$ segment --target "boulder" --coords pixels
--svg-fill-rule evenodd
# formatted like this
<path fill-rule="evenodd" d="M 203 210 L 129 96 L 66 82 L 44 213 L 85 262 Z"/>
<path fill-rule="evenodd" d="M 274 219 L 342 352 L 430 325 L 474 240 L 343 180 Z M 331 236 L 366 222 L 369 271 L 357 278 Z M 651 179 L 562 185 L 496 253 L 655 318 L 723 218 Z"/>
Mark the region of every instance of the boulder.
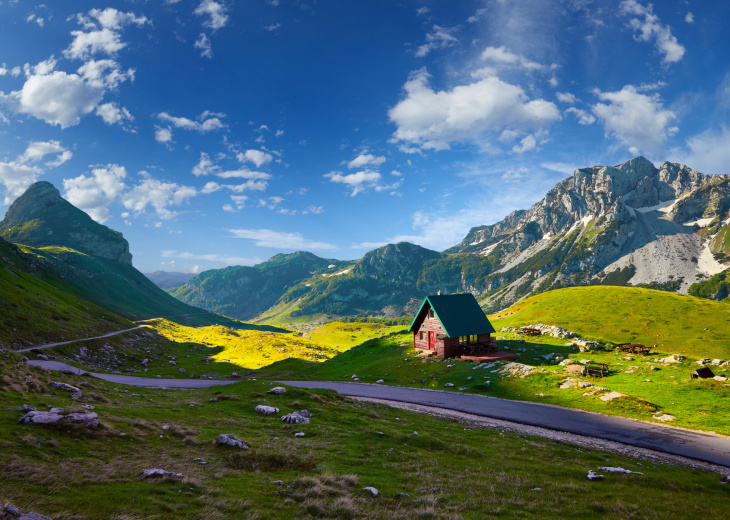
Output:
<path fill-rule="evenodd" d="M 10 505 L 6 505 L 3 509 L 4 514 L 8 517 L 13 519 L 18 518 L 22 516 L 22 512 L 14 506 Z"/>
<path fill-rule="evenodd" d="M 625 394 L 620 393 L 615 391 L 613 391 L 600 396 L 599 399 L 605 401 L 610 401 L 621 397 L 625 397 Z"/>
<path fill-rule="evenodd" d="M 304 417 L 309 418 L 313 417 L 312 416 L 312 413 L 305 409 L 294 412 Z"/>
<path fill-rule="evenodd" d="M 260 413 L 265 416 L 271 415 L 276 413 L 280 413 L 278 408 L 266 405 L 257 405 L 255 409 L 256 412 Z"/>
<path fill-rule="evenodd" d="M 296 438 L 300 438 L 305 437 L 305 433 L 303 432 L 299 432 L 295 433 L 295 435 Z"/>
<path fill-rule="evenodd" d="M 217 446 L 227 446 L 236 447 L 244 449 L 249 449 L 249 447 L 241 440 L 232 434 L 219 434 L 214 441 Z"/>
<path fill-rule="evenodd" d="M 33 512 L 29 512 L 24 514 L 19 517 L 18 516 L 18 520 L 52 520 L 50 517 Z"/>
<path fill-rule="evenodd" d="M 55 388 L 62 390 L 68 391 L 74 393 L 78 392 L 79 393 L 82 391 L 78 388 L 68 384 L 60 382 L 50 382 L 49 385 L 50 387 Z"/>
<path fill-rule="evenodd" d="M 170 472 L 162 469 L 156 468 L 151 469 L 143 470 L 142 474 L 143 478 L 156 477 L 183 477 L 183 474 L 179 473 Z"/>
<path fill-rule="evenodd" d="M 701 359 L 697 361 L 696 360 L 696 364 L 701 365 L 711 364 L 712 362 L 712 360 L 708 358 L 704 358 L 706 359 Z"/>
<path fill-rule="evenodd" d="M 98 426 L 99 422 L 97 414 L 94 412 L 74 413 L 64 414 L 64 410 L 60 408 L 54 408 L 47 412 L 30 411 L 19 420 L 19 423 L 33 425 L 44 424 L 69 423 L 77 424 L 87 428 L 94 428 Z"/>
<path fill-rule="evenodd" d="M 639 472 L 630 471 L 620 467 L 599 467 L 598 469 L 605 472 L 615 473 L 630 474 L 634 474 L 643 475 L 643 473 Z"/>
<path fill-rule="evenodd" d="M 379 495 L 379 491 L 376 488 L 372 487 L 366 487 L 362 490 L 368 492 L 374 497 Z"/>
<path fill-rule="evenodd" d="M 286 392 L 286 389 L 283 387 L 274 387 L 267 391 L 267 394 L 271 394 L 276 395 L 282 394 Z"/>
<path fill-rule="evenodd" d="M 589 470 L 587 477 L 590 480 L 602 480 L 604 479 L 604 475 L 597 474 L 597 473 L 591 470 Z"/>
<path fill-rule="evenodd" d="M 281 417 L 281 420 L 290 424 L 309 424 L 309 418 L 301 415 L 297 412 L 294 412 Z"/>

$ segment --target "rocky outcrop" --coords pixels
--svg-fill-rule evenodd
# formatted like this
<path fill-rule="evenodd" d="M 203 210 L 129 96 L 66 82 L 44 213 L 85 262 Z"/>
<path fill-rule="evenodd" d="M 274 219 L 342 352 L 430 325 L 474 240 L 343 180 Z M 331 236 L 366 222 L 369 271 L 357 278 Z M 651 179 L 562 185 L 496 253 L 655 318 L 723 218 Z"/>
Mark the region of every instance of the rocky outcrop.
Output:
<path fill-rule="evenodd" d="M 30 411 L 19 420 L 19 423 L 33 425 L 65 423 L 73 423 L 88 428 L 93 428 L 97 427 L 99 423 L 98 416 L 95 412 L 71 413 L 66 413 L 63 408 L 52 408 L 49 412 L 34 411 Z"/>
<path fill-rule="evenodd" d="M 17 199 L 12 203 L 0 225 L 0 234 L 9 241 L 37 247 L 52 246 L 66 247 L 101 258 L 131 266 L 132 260 L 128 243 L 121 234 L 92 220 L 88 215 L 62 198 L 59 191 L 49 182 L 41 181 L 33 184 Z"/>

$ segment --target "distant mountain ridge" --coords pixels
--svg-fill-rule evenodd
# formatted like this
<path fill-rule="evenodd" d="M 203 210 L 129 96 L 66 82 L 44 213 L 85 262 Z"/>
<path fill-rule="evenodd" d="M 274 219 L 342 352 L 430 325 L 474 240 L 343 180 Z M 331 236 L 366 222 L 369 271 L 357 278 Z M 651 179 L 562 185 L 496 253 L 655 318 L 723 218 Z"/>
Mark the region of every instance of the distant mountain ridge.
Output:
<path fill-rule="evenodd" d="M 160 288 L 163 289 L 185 283 L 197 275 L 193 273 L 173 272 L 159 270 L 151 273 L 142 273 L 151 281 Z"/>
<path fill-rule="evenodd" d="M 408 243 L 390 244 L 370 252 L 337 272 L 316 272 L 297 281 L 293 276 L 277 297 L 273 286 L 266 299 L 274 306 L 261 312 L 261 305 L 248 304 L 248 312 L 260 312 L 260 319 L 276 321 L 316 315 L 368 315 L 397 316 L 410 314 L 424 295 L 439 291 L 474 293 L 486 310 L 495 311 L 529 295 L 560 287 L 597 284 L 618 285 L 642 285 L 687 293 L 694 283 L 706 280 L 730 267 L 730 175 L 705 175 L 680 164 L 665 162 L 658 168 L 641 156 L 619 165 L 582 168 L 550 190 L 543 199 L 529 209 L 515 211 L 496 224 L 472 228 L 461 242 L 441 253 Z M 198 292 L 195 300 L 179 289 L 174 294 L 183 300 L 222 309 L 228 305 L 225 295 Z M 217 279 L 219 270 L 205 272 L 207 280 Z M 248 285 L 241 280 L 236 290 L 246 293 Z M 719 290 L 712 293 L 721 296 L 727 291 Z M 196 277 L 185 285 L 195 286 Z M 255 289 L 248 293 L 255 299 Z"/>

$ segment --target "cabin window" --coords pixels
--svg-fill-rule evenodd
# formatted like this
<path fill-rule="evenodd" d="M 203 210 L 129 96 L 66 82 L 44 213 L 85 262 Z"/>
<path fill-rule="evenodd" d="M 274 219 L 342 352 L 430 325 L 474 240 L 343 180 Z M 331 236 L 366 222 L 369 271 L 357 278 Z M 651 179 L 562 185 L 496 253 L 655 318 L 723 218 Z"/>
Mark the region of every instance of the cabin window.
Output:
<path fill-rule="evenodd" d="M 420 335 L 419 339 L 423 340 L 426 339 L 426 333 L 422 331 L 418 334 Z"/>
<path fill-rule="evenodd" d="M 460 336 L 459 339 L 459 344 L 462 345 L 466 343 L 467 339 L 467 337 L 465 336 Z"/>
<path fill-rule="evenodd" d="M 430 318 L 434 318 L 435 316 L 434 311 L 431 307 L 428 311 L 428 317 Z"/>
<path fill-rule="evenodd" d="M 472 343 L 477 343 L 478 339 L 478 336 L 476 335 L 473 335 L 469 336 L 469 342 Z"/>

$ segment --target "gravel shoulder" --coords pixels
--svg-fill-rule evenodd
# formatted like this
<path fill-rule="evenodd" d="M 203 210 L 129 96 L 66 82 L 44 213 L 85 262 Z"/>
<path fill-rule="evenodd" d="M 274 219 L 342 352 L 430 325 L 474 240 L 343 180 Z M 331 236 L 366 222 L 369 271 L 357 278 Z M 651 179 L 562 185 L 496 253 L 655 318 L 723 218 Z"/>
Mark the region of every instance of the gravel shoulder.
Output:
<path fill-rule="evenodd" d="M 564 442 L 592 449 L 607 451 L 647 461 L 652 463 L 686 467 L 719 474 L 724 476 L 728 474 L 727 467 L 667 453 L 633 446 L 613 441 L 590 437 L 508 421 L 481 416 L 438 407 L 427 406 L 383 399 L 360 397 L 352 397 L 357 400 L 379 403 L 389 406 L 448 420 L 455 420 L 460 424 L 468 426 L 493 429 L 505 432 L 524 434 Z"/>

